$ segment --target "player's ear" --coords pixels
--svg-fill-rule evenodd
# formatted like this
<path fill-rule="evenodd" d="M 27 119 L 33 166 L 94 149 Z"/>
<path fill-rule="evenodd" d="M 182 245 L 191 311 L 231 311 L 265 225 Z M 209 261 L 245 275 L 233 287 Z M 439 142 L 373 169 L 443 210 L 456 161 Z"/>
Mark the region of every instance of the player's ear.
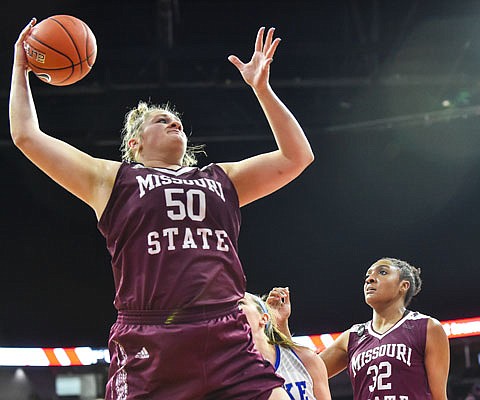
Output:
<path fill-rule="evenodd" d="M 138 147 L 138 139 L 139 138 L 135 137 L 128 140 L 128 146 L 130 149 L 134 149 Z"/>
<path fill-rule="evenodd" d="M 407 280 L 403 280 L 401 283 L 400 290 L 402 293 L 402 294 L 406 294 L 410 287 L 410 282 Z"/>
<path fill-rule="evenodd" d="M 270 321 L 270 317 L 267 313 L 263 313 L 261 318 L 260 320 L 264 328 L 268 325 Z"/>

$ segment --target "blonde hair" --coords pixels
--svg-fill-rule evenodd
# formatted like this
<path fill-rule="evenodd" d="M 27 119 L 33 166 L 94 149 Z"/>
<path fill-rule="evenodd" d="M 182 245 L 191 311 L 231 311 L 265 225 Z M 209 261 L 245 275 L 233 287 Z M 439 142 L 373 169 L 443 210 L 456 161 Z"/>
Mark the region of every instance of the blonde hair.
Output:
<path fill-rule="evenodd" d="M 156 112 L 165 112 L 171 114 L 181 120 L 181 114 L 177 112 L 174 106 L 167 102 L 161 105 L 152 104 L 144 101 L 139 101 L 138 105 L 132 109 L 126 114 L 122 131 L 122 137 L 120 149 L 123 161 L 128 162 L 136 162 L 134 151 L 128 144 L 131 139 L 137 137 L 141 131 L 144 123 L 149 116 Z M 197 164 L 196 154 L 201 153 L 206 154 L 204 150 L 205 145 L 187 145 L 187 148 L 182 160 L 182 166 L 192 166 Z"/>
<path fill-rule="evenodd" d="M 269 322 L 265 325 L 264 332 L 268 339 L 268 342 L 273 345 L 277 344 L 283 347 L 289 348 L 293 348 L 299 346 L 290 339 L 279 330 L 276 325 L 276 321 L 274 320 L 273 316 L 264 300 L 259 296 L 247 292 L 255 303 L 257 309 L 260 314 L 267 314 L 270 318 Z"/>

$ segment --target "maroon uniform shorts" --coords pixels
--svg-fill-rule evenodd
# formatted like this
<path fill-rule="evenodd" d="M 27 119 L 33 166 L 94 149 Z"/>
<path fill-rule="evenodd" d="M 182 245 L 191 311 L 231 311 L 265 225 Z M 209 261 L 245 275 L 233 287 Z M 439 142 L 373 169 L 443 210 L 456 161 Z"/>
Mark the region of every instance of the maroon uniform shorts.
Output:
<path fill-rule="evenodd" d="M 145 311 L 139 312 L 121 312 L 111 329 L 109 341 L 111 360 L 105 400 L 267 400 L 273 388 L 282 386 L 284 380 L 275 374 L 274 369 L 254 348 L 249 326 L 245 317 L 236 304 L 214 310 L 192 310 L 188 313 L 169 314 Z"/>

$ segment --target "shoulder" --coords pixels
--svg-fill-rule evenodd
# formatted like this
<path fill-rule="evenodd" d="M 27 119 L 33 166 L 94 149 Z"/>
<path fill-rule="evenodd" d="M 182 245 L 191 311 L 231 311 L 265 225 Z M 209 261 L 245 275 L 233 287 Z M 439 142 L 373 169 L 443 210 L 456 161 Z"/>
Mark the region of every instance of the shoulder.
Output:
<path fill-rule="evenodd" d="M 292 350 L 294 351 L 309 373 L 312 376 L 319 373 L 326 373 L 326 369 L 324 361 L 312 349 L 302 346 L 295 346 Z"/>
<path fill-rule="evenodd" d="M 412 320 L 427 320 L 432 318 L 428 315 L 421 313 L 417 311 L 411 311 L 407 314 L 407 318 L 405 319 Z"/>
<path fill-rule="evenodd" d="M 220 178 L 226 178 L 230 180 L 228 173 L 223 166 L 223 164 L 211 163 L 200 168 L 196 168 L 202 173 L 213 177 Z"/>
<path fill-rule="evenodd" d="M 445 353 L 449 351 L 449 342 L 447 334 L 444 328 L 440 322 L 436 319 L 428 316 L 426 331 L 426 351 L 429 352 L 445 352 Z"/>
<path fill-rule="evenodd" d="M 406 320 L 411 323 L 415 323 L 419 324 L 425 328 L 428 336 L 430 330 L 437 331 L 445 333 L 442 324 L 436 319 L 428 315 L 416 311 L 412 311 L 407 315 Z"/>
<path fill-rule="evenodd" d="M 315 352 L 311 349 L 307 347 L 299 345 L 295 345 L 292 349 L 301 361 L 305 363 L 305 361 L 309 361 L 317 359 L 318 357 Z"/>
<path fill-rule="evenodd" d="M 360 337 L 363 336 L 367 328 L 368 323 L 364 323 L 358 323 L 353 325 L 350 329 L 346 331 L 349 334 L 353 333 Z"/>
<path fill-rule="evenodd" d="M 448 338 L 444 328 L 440 321 L 432 317 L 428 317 L 427 330 L 427 336 L 435 336 Z"/>

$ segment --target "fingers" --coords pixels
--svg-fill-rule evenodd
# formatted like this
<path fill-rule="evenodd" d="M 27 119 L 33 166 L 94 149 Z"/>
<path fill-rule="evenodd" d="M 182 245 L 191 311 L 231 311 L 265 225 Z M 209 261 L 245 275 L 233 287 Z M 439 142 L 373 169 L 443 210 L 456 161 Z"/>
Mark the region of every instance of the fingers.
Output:
<path fill-rule="evenodd" d="M 255 51 L 263 52 L 267 57 L 271 57 L 275 51 L 281 39 L 280 38 L 272 39 L 275 31 L 274 27 L 269 28 L 264 43 L 263 39 L 265 31 L 265 26 L 258 29 L 255 45 Z"/>
<path fill-rule="evenodd" d="M 269 293 L 267 301 L 270 300 L 270 301 L 285 304 L 289 304 L 290 302 L 289 289 L 288 287 L 275 287 Z"/>
<path fill-rule="evenodd" d="M 257 35 L 255 45 L 255 51 L 257 51 L 262 52 L 263 48 L 263 37 L 265 29 L 265 27 L 260 27 L 257 33 Z"/>
<path fill-rule="evenodd" d="M 240 70 L 244 65 L 244 64 L 237 56 L 231 55 L 229 57 L 228 55 L 228 60 Z"/>
<path fill-rule="evenodd" d="M 265 43 L 263 47 L 264 52 L 269 49 L 271 45 L 273 40 L 273 36 L 275 29 L 275 28 L 271 27 L 273 28 L 269 28 L 265 39 Z"/>
<path fill-rule="evenodd" d="M 29 34 L 30 34 L 31 30 L 36 23 L 37 22 L 36 18 L 32 18 L 28 24 L 24 27 L 19 36 L 17 40 L 17 43 L 23 43 L 23 42 Z"/>
<path fill-rule="evenodd" d="M 265 54 L 268 59 L 273 60 L 273 56 L 277 48 L 280 43 L 281 39 L 280 38 L 276 38 L 267 50 Z"/>

